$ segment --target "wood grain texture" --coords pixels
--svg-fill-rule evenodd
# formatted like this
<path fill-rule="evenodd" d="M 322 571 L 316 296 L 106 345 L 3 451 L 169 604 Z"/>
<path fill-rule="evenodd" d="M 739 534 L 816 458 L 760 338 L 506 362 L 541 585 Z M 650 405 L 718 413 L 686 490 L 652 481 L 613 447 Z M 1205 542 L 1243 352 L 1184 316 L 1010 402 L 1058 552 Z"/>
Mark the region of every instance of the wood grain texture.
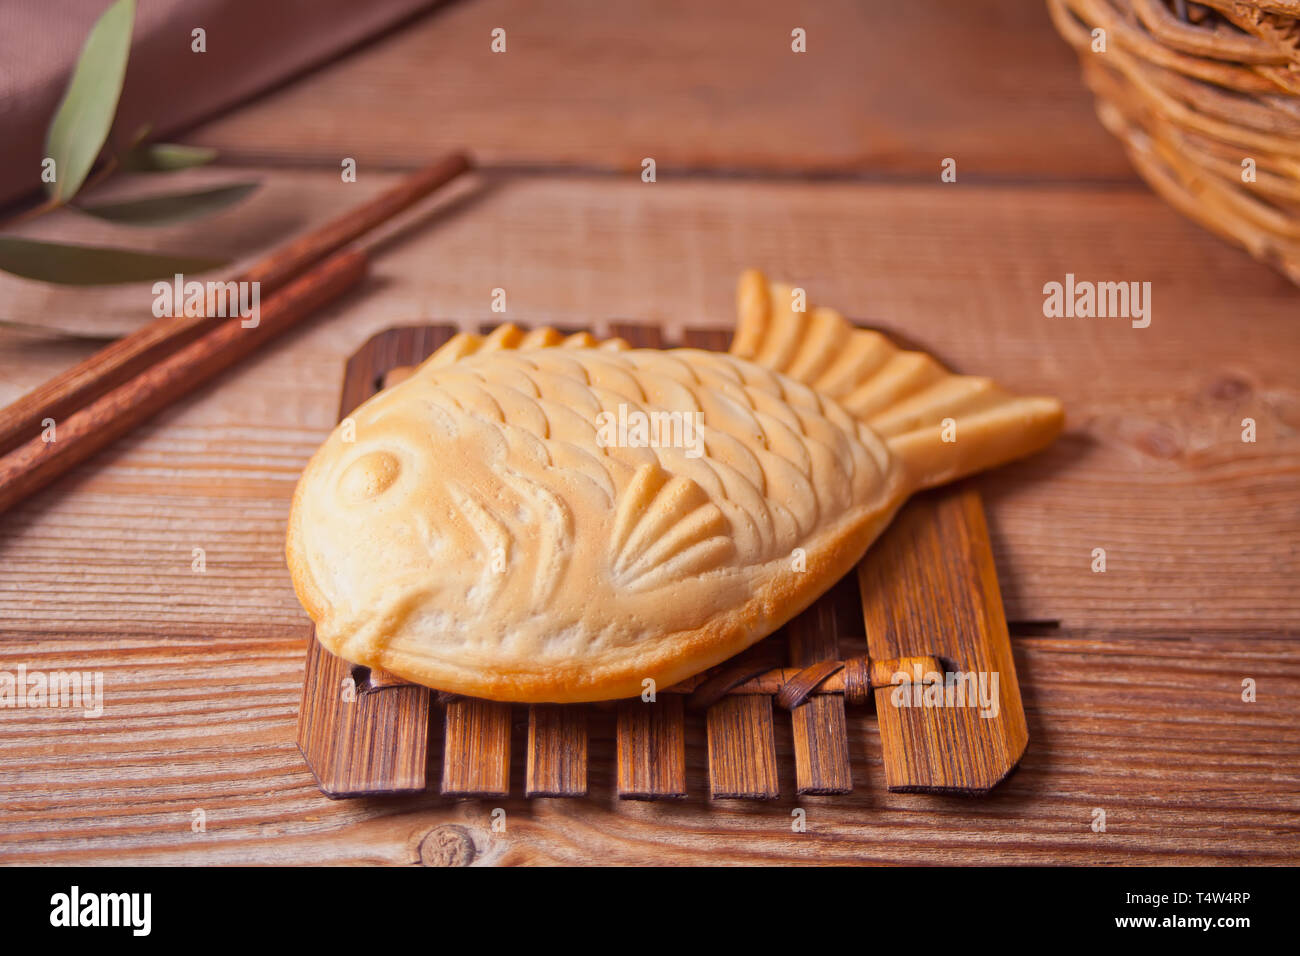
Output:
<path fill-rule="evenodd" d="M 587 757 L 588 753 L 587 708 L 581 705 L 554 705 L 538 704 L 529 707 L 525 795 L 529 797 L 579 797 L 587 794 Z"/>
<path fill-rule="evenodd" d="M 1043 5 L 1014 0 L 913 0 L 905 5 L 829 0 L 796 8 L 771 1 L 746 5 L 647 0 L 604 5 L 572 0 L 540 6 L 522 0 L 482 0 L 448 6 L 323 71 L 208 124 L 187 138 L 249 163 L 313 162 L 337 170 L 342 156 L 357 157 L 361 173 L 385 166 L 416 167 L 441 152 L 469 144 L 484 163 L 511 166 L 575 166 L 640 172 L 643 157 L 655 157 L 660 171 L 730 171 L 907 176 L 937 182 L 943 158 L 956 157 L 962 178 L 1131 179 L 1133 174 L 1120 149 L 1095 120 L 1071 50 L 1054 32 Z M 491 53 L 491 30 L 506 29 L 506 53 Z M 791 52 L 793 28 L 806 30 L 807 53 Z"/>
<path fill-rule="evenodd" d="M 444 796 L 504 797 L 510 794 L 510 769 L 512 706 L 505 703 L 468 698 L 456 698 L 446 702 L 444 718 L 444 754 L 441 791 Z"/>
<path fill-rule="evenodd" d="M 333 798 L 423 791 L 427 784 L 426 771 L 431 698 L 427 688 L 409 685 L 368 692 L 356 685 L 353 665 L 327 652 L 312 635 L 307 641 L 305 670 L 296 737 L 297 745 L 323 793 Z"/>
<path fill-rule="evenodd" d="M 952 699 L 938 697 L 931 707 L 919 685 L 925 674 L 914 674 L 911 688 L 877 689 L 874 693 L 882 737 L 887 786 L 896 791 L 972 794 L 987 791 L 1004 780 L 1018 764 L 1028 743 L 1028 732 L 979 492 L 965 484 L 920 495 L 904 506 L 858 567 L 858 573 L 867 642 L 873 659 L 897 658 L 920 654 L 939 654 L 953 673 L 970 675 L 974 683 L 954 683 Z"/>
<path fill-rule="evenodd" d="M 727 696 L 709 707 L 706 714 L 709 784 L 710 793 L 713 799 L 773 800 L 780 796 L 772 701 L 770 697 L 758 695 Z"/>
<path fill-rule="evenodd" d="M 618 702 L 616 732 L 617 790 L 620 798 L 627 800 L 650 800 L 679 799 L 687 796 L 687 785 L 683 699 L 678 694 L 664 694 L 651 701 L 636 699 Z"/>
<path fill-rule="evenodd" d="M 1169 635 L 1165 641 L 1021 636 L 1015 644 L 1033 745 L 1019 770 L 988 801 L 889 793 L 885 785 L 876 717 L 858 708 L 849 713 L 850 751 L 868 770 L 851 795 L 829 798 L 805 797 L 742 805 L 709 803 L 699 724 L 692 725 L 690 796 L 681 801 L 649 804 L 618 800 L 611 767 L 614 714 L 592 713 L 590 800 L 526 802 L 520 794 L 491 807 L 421 795 L 373 801 L 331 801 L 321 796 L 292 741 L 302 669 L 302 639 L 261 635 L 219 638 L 118 632 L 0 641 L 0 667 L 79 668 L 104 672 L 105 713 L 91 720 L 72 710 L 9 710 L 0 715 L 0 756 L 9 770 L 0 776 L 0 859 L 7 863 L 419 863 L 421 840 L 441 827 L 460 827 L 477 848 L 474 864 L 615 863 L 663 864 L 768 862 L 870 863 L 1300 863 L 1300 657 L 1294 641 Z M 789 824 L 796 805 L 808 811 L 808 832 L 793 834 Z M 493 832 L 489 811 L 498 804 L 508 811 L 507 832 Z M 1255 704 L 1241 701 L 1241 681 L 1250 676 L 1259 686 Z M 790 737 L 777 726 L 778 761 L 790 761 Z M 1091 832 L 1092 812 L 1107 810 L 1107 833 Z M 191 829 L 195 809 L 206 814 L 205 832 Z M 220 661 L 224 685 L 213 689 L 213 661 Z"/>
<path fill-rule="evenodd" d="M 853 787 L 844 701 L 842 696 L 814 696 L 791 712 L 797 793 L 815 795 L 850 793 Z M 842 613 L 845 608 L 844 591 L 853 591 L 854 580 L 851 576 L 786 626 L 790 664 L 803 667 L 825 660 L 839 659 L 839 634 L 860 631 L 862 625 L 852 626 L 852 616 Z"/>

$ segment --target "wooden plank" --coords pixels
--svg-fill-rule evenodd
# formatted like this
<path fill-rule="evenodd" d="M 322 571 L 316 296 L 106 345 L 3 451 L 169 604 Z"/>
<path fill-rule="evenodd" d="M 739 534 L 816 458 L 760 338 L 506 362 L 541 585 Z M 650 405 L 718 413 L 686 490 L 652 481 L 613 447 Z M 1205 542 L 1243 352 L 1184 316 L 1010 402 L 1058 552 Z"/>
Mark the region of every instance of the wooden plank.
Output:
<path fill-rule="evenodd" d="M 574 797 L 587 795 L 587 707 L 583 705 L 539 705 L 530 705 L 525 794 L 529 797 Z"/>
<path fill-rule="evenodd" d="M 181 636 L 143 632 L 132 635 L 61 635 L 0 642 L 0 670 L 80 668 L 104 673 L 104 713 L 93 720 L 70 708 L 7 709 L 0 718 L 0 760 L 13 771 L 0 774 L 0 861 L 6 864 L 392 864 L 418 863 L 418 841 L 441 826 L 459 827 L 483 849 L 481 860 L 505 864 L 742 864 L 746 863 L 1047 864 L 1300 864 L 1300 641 L 1202 637 L 1084 639 L 1068 634 L 1016 638 L 1014 645 L 1033 741 L 1018 772 L 985 801 L 888 792 L 881 772 L 859 777 L 854 793 L 816 802 L 804 834 L 791 834 L 789 814 L 800 798 L 740 807 L 703 800 L 704 776 L 690 773 L 691 800 L 655 807 L 609 798 L 614 713 L 593 713 L 591 725 L 592 800 L 532 802 L 525 812 L 510 811 L 508 840 L 491 831 L 490 805 L 461 804 L 425 794 L 374 801 L 324 800 L 292 742 L 302 670 L 303 638 L 287 635 Z M 849 709 L 850 748 L 856 759 L 874 768 L 883 760 L 875 717 L 868 708 Z M 239 693 L 212 693 L 212 661 L 221 660 L 223 687 L 238 686 Z M 1257 701 L 1243 702 L 1241 681 L 1248 676 L 1258 684 Z M 206 833 L 192 832 L 192 812 L 206 812 Z M 1091 830 L 1095 810 L 1106 810 L 1107 832 Z M 689 751 L 691 765 L 703 764 L 703 736 Z"/>
<path fill-rule="evenodd" d="M 978 685 L 963 686 L 963 696 L 929 705 L 919 686 L 924 675 L 914 676 L 915 694 L 905 694 L 906 688 L 882 688 L 874 691 L 888 786 L 894 791 L 981 793 L 1000 783 L 1018 765 L 1028 743 L 1028 731 L 980 496 L 972 487 L 962 486 L 921 495 L 904 507 L 858 568 L 867 641 L 872 658 L 881 659 L 927 654 L 946 657 L 958 674 L 972 674 Z"/>
<path fill-rule="evenodd" d="M 426 783 L 430 691 L 418 685 L 383 686 L 388 682 L 380 671 L 375 682 L 358 688 L 353 666 L 322 649 L 313 634 L 309 638 L 297 735 L 297 744 L 323 791 L 332 798 L 424 790 Z M 416 362 L 453 333 L 446 327 L 403 329 L 375 336 L 350 358 L 345 369 L 339 415 L 340 420 L 380 388 L 385 371 L 396 365 Z"/>
<path fill-rule="evenodd" d="M 852 792 L 853 785 L 849 754 L 844 698 L 838 695 L 814 696 L 791 712 L 797 789 L 798 794 L 840 794 Z M 820 661 L 839 659 L 839 633 L 853 634 L 849 618 L 844 613 L 847 591 L 849 600 L 856 600 L 855 584 L 851 576 L 786 626 L 790 663 L 802 668 Z"/>
<path fill-rule="evenodd" d="M 662 348 L 667 346 L 663 329 L 656 324 L 616 321 L 609 324 L 611 337 L 622 338 L 635 348 Z"/>
<path fill-rule="evenodd" d="M 710 789 L 712 799 L 738 799 L 771 800 L 778 798 L 780 794 L 771 698 L 764 695 L 738 695 L 726 697 L 709 707 L 706 714 Z"/>
<path fill-rule="evenodd" d="M 655 701 L 627 700 L 618 702 L 616 732 L 617 788 L 620 798 L 626 800 L 657 800 L 682 798 L 687 795 L 683 699 L 679 694 L 660 694 Z"/>
<path fill-rule="evenodd" d="M 317 163 L 337 170 L 340 155 L 356 156 L 361 171 L 418 164 L 446 149 L 468 145 L 488 164 L 613 168 L 638 177 L 643 157 L 653 156 L 660 170 L 747 170 L 908 175 L 937 182 L 943 157 L 957 158 L 959 176 L 1067 180 L 1106 178 L 1132 180 L 1131 169 L 1120 148 L 1098 124 L 1075 57 L 1055 33 L 1043 5 L 1014 0 L 967 0 L 958 4 L 892 4 L 885 1 L 828 0 L 793 11 L 775 0 L 747 4 L 741 17 L 727 4 L 627 2 L 595 5 L 569 0 L 538 6 L 523 0 L 481 0 L 449 7 L 194 131 L 187 141 L 217 147 L 228 161 Z M 490 52 L 491 30 L 507 29 L 507 52 Z M 791 51 L 791 30 L 806 30 L 807 53 Z M 892 77 L 911 77 L 904 96 Z M 628 123 L 628 104 L 635 102 L 636 123 Z"/>
<path fill-rule="evenodd" d="M 430 694 L 426 688 L 410 685 L 388 689 L 381 693 L 362 693 L 352 678 L 353 666 L 323 649 L 313 635 L 307 643 L 307 658 L 296 738 L 297 743 L 323 794 L 335 798 L 422 791 L 425 787 Z"/>
<path fill-rule="evenodd" d="M 719 351 L 725 351 L 729 349 L 732 336 L 731 331 L 727 329 L 711 328 L 688 328 L 682 334 L 682 344 L 689 347 Z"/>
<path fill-rule="evenodd" d="M 509 795 L 510 742 L 512 722 L 512 705 L 505 703 L 469 698 L 455 698 L 447 702 L 445 709 L 444 756 L 441 789 L 442 795 L 456 797 L 504 797 Z"/>

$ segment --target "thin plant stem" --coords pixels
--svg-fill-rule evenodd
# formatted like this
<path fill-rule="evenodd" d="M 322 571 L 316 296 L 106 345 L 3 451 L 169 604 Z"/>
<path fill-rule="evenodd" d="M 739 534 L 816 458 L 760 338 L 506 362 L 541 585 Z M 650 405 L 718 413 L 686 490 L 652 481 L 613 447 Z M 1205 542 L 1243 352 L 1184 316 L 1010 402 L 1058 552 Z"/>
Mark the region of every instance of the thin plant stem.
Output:
<path fill-rule="evenodd" d="M 7 229 L 35 219 L 67 204 L 53 197 L 48 197 L 45 201 L 19 213 L 0 224 L 0 229 Z M 78 193 L 92 188 L 102 182 L 115 171 L 118 165 L 118 158 L 114 155 L 109 157 L 101 167 L 86 179 Z"/>

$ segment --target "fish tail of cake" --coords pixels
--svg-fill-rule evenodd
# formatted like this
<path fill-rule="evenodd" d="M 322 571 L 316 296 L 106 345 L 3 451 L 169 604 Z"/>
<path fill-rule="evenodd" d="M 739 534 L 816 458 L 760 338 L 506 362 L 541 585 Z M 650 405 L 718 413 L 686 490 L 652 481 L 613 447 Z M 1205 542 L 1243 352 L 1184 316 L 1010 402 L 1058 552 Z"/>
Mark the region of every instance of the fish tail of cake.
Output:
<path fill-rule="evenodd" d="M 731 353 L 795 379 L 831 399 L 880 436 L 901 459 L 916 488 L 933 487 L 1036 452 L 1051 442 L 1062 431 L 1065 413 L 1055 398 L 1018 396 L 1008 392 L 988 378 L 953 374 L 927 353 L 900 349 L 881 333 L 852 326 L 836 310 L 808 305 L 800 289 L 770 282 L 758 271 L 750 270 L 741 275 L 737 295 L 739 318 Z"/>
<path fill-rule="evenodd" d="M 422 363 L 421 369 L 439 368 L 479 353 L 544 348 L 597 348 L 614 351 L 628 350 L 628 343 L 620 338 L 599 340 L 586 331 L 566 335 L 551 327 L 524 330 L 511 323 L 504 323 L 486 335 L 465 332 L 458 333 L 441 346 Z"/>

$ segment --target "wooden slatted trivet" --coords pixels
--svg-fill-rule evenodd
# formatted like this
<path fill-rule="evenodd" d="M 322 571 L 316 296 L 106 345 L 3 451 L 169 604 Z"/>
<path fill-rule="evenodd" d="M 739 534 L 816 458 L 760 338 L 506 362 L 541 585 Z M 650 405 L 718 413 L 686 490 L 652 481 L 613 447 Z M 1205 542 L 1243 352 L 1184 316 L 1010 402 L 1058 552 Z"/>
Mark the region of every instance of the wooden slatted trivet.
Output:
<path fill-rule="evenodd" d="M 616 702 L 617 789 L 622 799 L 673 799 L 687 796 L 686 707 L 704 707 L 711 797 L 772 800 L 779 796 L 774 701 L 790 707 L 798 794 L 843 794 L 853 789 L 845 707 L 875 699 L 888 788 L 899 792 L 986 793 L 1015 768 L 1029 740 L 982 504 L 974 489 L 960 485 L 919 496 L 908 502 L 852 575 L 775 635 L 706 674 L 656 693 L 653 699 Z M 513 705 L 445 695 L 343 661 L 325 650 L 310 637 L 297 741 L 323 792 L 333 798 L 426 790 L 430 719 L 436 704 L 443 708 L 442 794 L 452 797 L 508 797 Z M 593 705 L 529 705 L 524 795 L 573 798 L 587 794 L 588 712 Z M 346 367 L 340 418 L 430 354 L 456 332 L 452 325 L 396 328 L 376 335 L 353 356 Z M 997 677 L 996 706 L 915 706 L 924 687 L 898 687 L 898 671 L 920 677 L 934 670 Z M 639 347 L 663 347 L 658 328 L 615 323 L 610 332 Z M 684 345 L 724 350 L 731 336 L 719 331 L 687 331 Z M 840 661 L 841 648 L 864 638 L 868 653 Z"/>

